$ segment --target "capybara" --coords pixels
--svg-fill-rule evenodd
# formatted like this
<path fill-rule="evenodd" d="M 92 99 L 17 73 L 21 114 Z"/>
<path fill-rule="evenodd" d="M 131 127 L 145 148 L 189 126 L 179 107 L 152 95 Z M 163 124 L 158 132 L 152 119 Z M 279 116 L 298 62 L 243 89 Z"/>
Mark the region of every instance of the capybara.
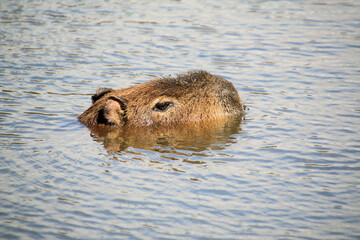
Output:
<path fill-rule="evenodd" d="M 184 74 L 180 74 L 175 77 L 164 77 L 127 88 L 118 90 L 106 88 L 101 88 L 97 90 L 96 94 L 92 96 L 93 105 L 79 116 L 79 121 L 89 127 L 98 126 L 153 126 L 184 123 L 191 123 L 224 118 L 229 116 L 242 115 L 243 111 L 243 106 L 238 93 L 232 84 L 223 78 L 209 73 L 205 71 L 191 71 Z"/>

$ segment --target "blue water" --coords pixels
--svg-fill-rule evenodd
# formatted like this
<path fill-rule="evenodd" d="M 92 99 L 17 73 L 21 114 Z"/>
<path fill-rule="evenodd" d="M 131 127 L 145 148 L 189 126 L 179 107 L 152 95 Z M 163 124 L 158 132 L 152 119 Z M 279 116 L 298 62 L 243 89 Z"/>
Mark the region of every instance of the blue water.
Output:
<path fill-rule="evenodd" d="M 0 4 L 0 239 L 360 239 L 360 233 L 360 34 L 360 3 L 348 0 L 309 1 L 189 1 L 5 1 Z M 143 136 L 137 136 L 115 149 L 106 141 L 91 134 L 89 130 L 77 121 L 77 116 L 91 105 L 90 97 L 98 87 L 124 88 L 158 77 L 187 71 L 193 69 L 203 69 L 228 79 L 234 84 L 249 109 L 244 120 L 225 130 L 216 131 L 207 137 L 191 137 L 186 135 L 178 139 L 156 139 L 148 144 L 139 144 Z"/>

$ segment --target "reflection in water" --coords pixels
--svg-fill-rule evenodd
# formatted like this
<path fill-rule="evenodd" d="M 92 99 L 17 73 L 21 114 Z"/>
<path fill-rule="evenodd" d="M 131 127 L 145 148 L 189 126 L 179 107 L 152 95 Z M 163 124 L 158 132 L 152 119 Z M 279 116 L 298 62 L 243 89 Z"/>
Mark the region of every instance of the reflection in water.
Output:
<path fill-rule="evenodd" d="M 97 142 L 102 142 L 109 153 L 123 151 L 130 147 L 159 151 L 166 147 L 167 148 L 182 150 L 187 150 L 195 152 L 201 152 L 208 148 L 223 149 L 226 143 L 233 143 L 234 139 L 230 136 L 241 131 L 240 125 L 241 121 L 241 117 L 234 117 L 220 120 L 197 123 L 148 127 L 143 127 L 133 128 L 127 127 L 110 129 L 98 128 L 91 129 L 92 135 Z"/>

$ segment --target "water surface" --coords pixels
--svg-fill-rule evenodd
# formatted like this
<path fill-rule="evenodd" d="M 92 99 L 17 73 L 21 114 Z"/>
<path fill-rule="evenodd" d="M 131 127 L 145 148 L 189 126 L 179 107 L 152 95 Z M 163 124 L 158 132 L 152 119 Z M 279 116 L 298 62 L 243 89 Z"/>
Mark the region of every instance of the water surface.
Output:
<path fill-rule="evenodd" d="M 114 1 L 8 1 L 0 2 L 0 239 L 312 239 L 360 239 L 360 128 L 360 4 L 355 1 L 234 1 Z M 161 139 L 147 145 L 129 144 L 110 150 L 108 142 L 94 135 L 77 121 L 77 117 L 91 104 L 90 96 L 100 87 L 123 88 L 159 77 L 193 69 L 203 69 L 228 79 L 234 84 L 249 109 L 243 121 L 214 132 L 206 143 L 205 138 L 178 140 Z"/>

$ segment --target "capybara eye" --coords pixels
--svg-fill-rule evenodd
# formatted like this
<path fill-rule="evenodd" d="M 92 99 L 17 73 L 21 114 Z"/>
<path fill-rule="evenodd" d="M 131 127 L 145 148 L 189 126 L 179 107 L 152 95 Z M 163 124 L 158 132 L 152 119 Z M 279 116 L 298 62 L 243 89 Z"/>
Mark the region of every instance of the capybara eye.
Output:
<path fill-rule="evenodd" d="M 166 110 L 172 106 L 173 106 L 173 103 L 171 102 L 159 102 L 158 104 L 157 102 L 153 108 L 154 111 L 165 112 Z"/>

